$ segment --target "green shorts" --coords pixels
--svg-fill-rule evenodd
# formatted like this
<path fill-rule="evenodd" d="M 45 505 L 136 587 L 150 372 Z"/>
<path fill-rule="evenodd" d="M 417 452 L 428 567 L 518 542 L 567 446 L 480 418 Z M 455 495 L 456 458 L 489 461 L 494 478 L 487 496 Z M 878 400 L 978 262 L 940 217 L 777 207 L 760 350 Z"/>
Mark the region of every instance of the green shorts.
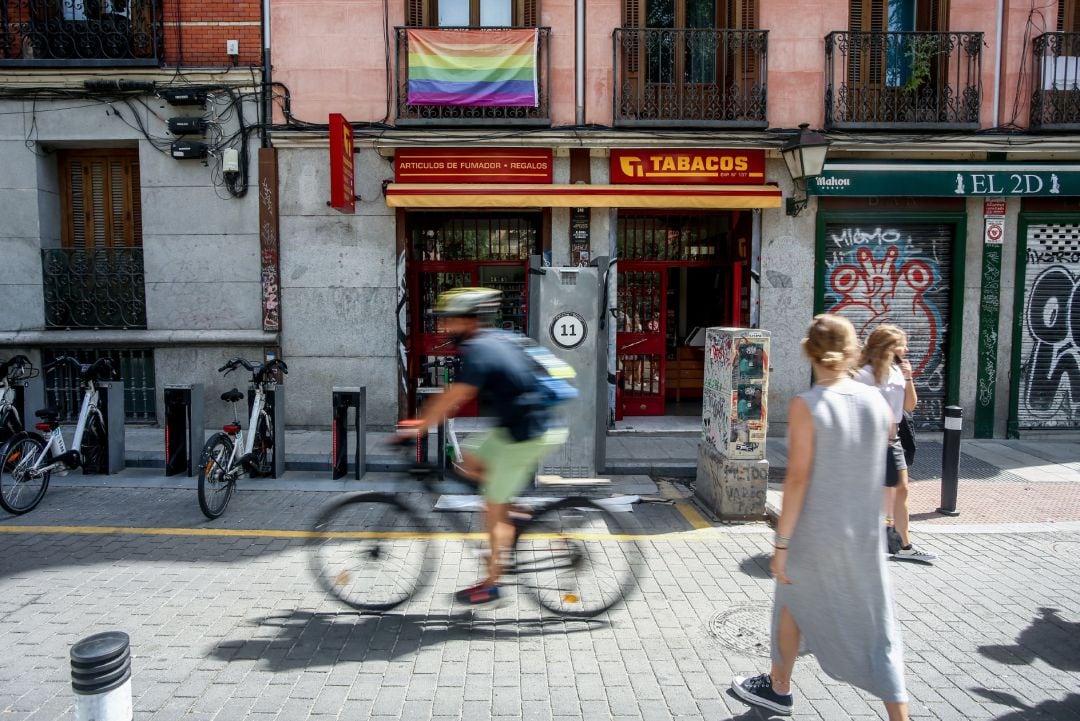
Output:
<path fill-rule="evenodd" d="M 504 428 L 496 428 L 485 434 L 473 452 L 483 462 L 485 469 L 484 498 L 493 503 L 508 503 L 526 487 L 532 479 L 541 459 L 556 448 L 565 443 L 568 437 L 567 428 L 557 428 L 549 430 L 536 438 L 521 442 L 515 441 Z"/>

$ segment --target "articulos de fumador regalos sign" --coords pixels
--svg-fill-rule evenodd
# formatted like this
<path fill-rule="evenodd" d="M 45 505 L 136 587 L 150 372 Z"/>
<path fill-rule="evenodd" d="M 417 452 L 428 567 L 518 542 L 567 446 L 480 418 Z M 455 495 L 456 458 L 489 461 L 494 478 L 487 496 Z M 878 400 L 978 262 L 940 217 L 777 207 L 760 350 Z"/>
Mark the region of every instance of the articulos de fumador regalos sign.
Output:
<path fill-rule="evenodd" d="M 810 179 L 807 185 L 809 194 L 820 196 L 910 196 L 933 197 L 989 196 L 1080 196 L 1080 164 L 1024 163 L 902 163 L 829 162 L 820 176 Z"/>

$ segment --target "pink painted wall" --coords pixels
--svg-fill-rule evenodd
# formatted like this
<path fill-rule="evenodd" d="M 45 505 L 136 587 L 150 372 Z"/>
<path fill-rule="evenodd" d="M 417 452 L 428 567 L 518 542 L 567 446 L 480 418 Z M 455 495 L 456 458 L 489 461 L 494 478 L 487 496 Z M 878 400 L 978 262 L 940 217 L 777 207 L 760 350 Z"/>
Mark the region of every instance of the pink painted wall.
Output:
<path fill-rule="evenodd" d="M 1037 13 L 1031 16 L 1032 28 L 1029 33 L 1029 44 L 1024 46 L 1025 30 L 1031 9 L 1030 4 L 1016 0 L 1005 0 L 1005 28 L 1003 44 L 1001 102 L 998 124 L 1012 123 L 1025 128 L 1030 123 L 1032 54 L 1031 41 L 1044 32 L 1053 32 L 1056 28 L 1056 7 L 1052 5 L 1044 8 L 1041 16 Z M 1021 71 L 1024 75 L 1023 83 L 1018 87 Z M 1014 118 L 1014 106 L 1017 111 Z"/>
<path fill-rule="evenodd" d="M 391 67 L 387 69 L 384 55 L 383 0 L 275 0 L 271 5 L 271 42 L 274 79 L 287 84 L 292 94 L 293 113 L 298 119 L 326 123 L 330 112 L 342 112 L 351 122 L 381 121 L 386 113 L 385 89 L 387 72 L 394 73 L 393 62 L 395 50 L 394 27 L 404 24 L 404 2 L 389 2 L 389 20 Z M 391 107 L 390 118 L 395 116 Z"/>
<path fill-rule="evenodd" d="M 622 25 L 622 0 L 588 0 L 586 19 L 586 122 L 604 125 L 611 125 L 613 120 L 614 66 L 613 68 L 614 29 Z"/>
<path fill-rule="evenodd" d="M 951 0 L 949 7 L 949 32 L 983 32 L 984 45 L 981 50 L 981 93 L 979 118 L 981 127 L 994 127 L 993 112 L 994 79 L 997 36 L 996 3 L 992 0 Z M 956 54 L 954 58 L 967 58 L 967 54 Z M 956 77 L 954 70 L 949 77 Z M 961 74 L 961 80 L 965 77 Z"/>
<path fill-rule="evenodd" d="M 824 73 L 825 51 L 824 38 L 829 32 L 846 30 L 848 22 L 848 3 L 835 0 L 807 0 L 799 4 L 797 13 L 792 11 L 792 3 L 788 0 L 760 0 L 760 28 L 768 30 L 768 122 L 771 127 L 795 128 L 799 123 L 808 122 L 813 127 L 821 127 L 824 122 Z"/>
<path fill-rule="evenodd" d="M 539 3 L 541 15 L 540 24 L 551 29 L 550 42 L 551 61 L 550 96 L 551 117 L 553 125 L 573 124 L 575 113 L 575 93 L 574 70 L 575 56 L 574 33 L 574 0 L 543 0 Z"/>

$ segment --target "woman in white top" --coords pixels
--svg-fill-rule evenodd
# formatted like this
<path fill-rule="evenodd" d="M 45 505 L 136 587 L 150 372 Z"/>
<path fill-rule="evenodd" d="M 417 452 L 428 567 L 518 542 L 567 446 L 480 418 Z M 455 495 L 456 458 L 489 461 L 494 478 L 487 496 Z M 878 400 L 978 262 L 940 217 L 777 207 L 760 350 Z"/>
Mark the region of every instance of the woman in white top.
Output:
<path fill-rule="evenodd" d="M 929 562 L 937 558 L 934 554 L 915 549 L 909 539 L 908 474 L 904 453 L 897 431 L 904 413 L 913 411 L 918 401 L 910 362 L 905 358 L 907 350 L 907 336 L 898 326 L 882 323 L 872 331 L 863 346 L 855 379 L 868 385 L 877 386 L 892 412 L 893 424 L 886 455 L 886 525 L 893 527 L 900 538 L 900 550 L 893 556 L 899 559 Z"/>

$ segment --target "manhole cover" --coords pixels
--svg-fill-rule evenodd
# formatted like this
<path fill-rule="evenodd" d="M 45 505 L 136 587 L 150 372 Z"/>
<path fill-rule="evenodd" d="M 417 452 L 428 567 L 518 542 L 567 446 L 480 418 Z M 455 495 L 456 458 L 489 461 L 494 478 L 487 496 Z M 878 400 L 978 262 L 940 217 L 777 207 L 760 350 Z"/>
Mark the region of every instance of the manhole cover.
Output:
<path fill-rule="evenodd" d="M 771 607 L 737 606 L 717 612 L 709 619 L 707 627 L 709 633 L 723 645 L 738 652 L 768 658 L 770 654 Z"/>

